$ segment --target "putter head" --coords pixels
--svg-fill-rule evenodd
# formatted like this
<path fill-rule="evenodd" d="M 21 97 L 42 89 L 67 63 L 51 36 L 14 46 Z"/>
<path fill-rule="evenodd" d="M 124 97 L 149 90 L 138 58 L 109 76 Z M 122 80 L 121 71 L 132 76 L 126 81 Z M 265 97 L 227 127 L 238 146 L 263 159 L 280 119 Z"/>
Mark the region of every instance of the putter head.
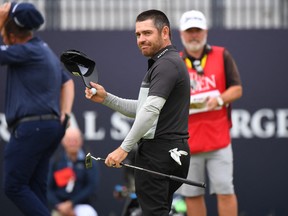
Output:
<path fill-rule="evenodd" d="M 87 169 L 90 168 L 92 168 L 92 160 L 91 155 L 89 152 L 86 156 L 85 161 L 85 165 Z"/>

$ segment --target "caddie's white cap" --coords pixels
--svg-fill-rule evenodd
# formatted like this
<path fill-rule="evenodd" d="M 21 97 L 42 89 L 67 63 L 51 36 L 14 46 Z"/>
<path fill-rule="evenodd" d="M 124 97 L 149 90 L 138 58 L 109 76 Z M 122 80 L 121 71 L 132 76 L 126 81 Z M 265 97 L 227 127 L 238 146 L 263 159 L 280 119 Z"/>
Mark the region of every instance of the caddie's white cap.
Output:
<path fill-rule="evenodd" d="M 203 13 L 199 11 L 193 10 L 189 11 L 188 11 L 183 14 L 180 20 L 180 30 L 183 31 L 184 31 L 190 28 L 194 28 L 207 29 L 207 24 L 206 19 Z"/>

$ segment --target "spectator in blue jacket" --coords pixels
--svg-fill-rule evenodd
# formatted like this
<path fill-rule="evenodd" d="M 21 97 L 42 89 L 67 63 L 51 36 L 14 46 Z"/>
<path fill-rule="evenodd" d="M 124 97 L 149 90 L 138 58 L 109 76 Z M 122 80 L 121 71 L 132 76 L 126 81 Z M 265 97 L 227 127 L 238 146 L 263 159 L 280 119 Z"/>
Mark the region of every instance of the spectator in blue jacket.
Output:
<path fill-rule="evenodd" d="M 95 198 L 95 196 L 98 184 L 98 170 L 95 163 L 90 170 L 85 168 L 85 154 L 83 148 L 83 140 L 81 132 L 78 128 L 72 127 L 70 126 L 66 131 L 65 135 L 62 141 L 62 148 L 55 154 L 50 163 L 50 170 L 48 178 L 48 200 L 52 207 L 52 216 L 97 216 L 97 212 L 92 206 L 91 199 Z"/>

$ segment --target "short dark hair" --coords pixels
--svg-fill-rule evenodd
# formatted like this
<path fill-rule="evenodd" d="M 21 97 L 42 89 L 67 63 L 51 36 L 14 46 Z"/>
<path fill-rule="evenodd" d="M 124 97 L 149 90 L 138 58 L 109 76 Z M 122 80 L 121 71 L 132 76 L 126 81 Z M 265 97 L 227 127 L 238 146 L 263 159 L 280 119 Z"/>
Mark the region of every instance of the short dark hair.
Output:
<path fill-rule="evenodd" d="M 32 33 L 32 31 L 26 28 L 21 27 L 16 24 L 14 20 L 15 19 L 9 18 L 6 22 L 4 26 L 5 32 L 5 33 L 8 37 L 10 33 L 14 34 L 17 37 L 21 38 L 25 38 L 31 35 Z"/>
<path fill-rule="evenodd" d="M 141 13 L 137 16 L 136 21 L 136 22 L 140 22 L 145 21 L 149 19 L 153 20 L 155 26 L 160 33 L 164 27 L 167 26 L 169 29 L 169 35 L 171 40 L 171 35 L 170 24 L 169 20 L 165 14 L 161 11 L 153 9 L 152 10 L 148 10 Z"/>

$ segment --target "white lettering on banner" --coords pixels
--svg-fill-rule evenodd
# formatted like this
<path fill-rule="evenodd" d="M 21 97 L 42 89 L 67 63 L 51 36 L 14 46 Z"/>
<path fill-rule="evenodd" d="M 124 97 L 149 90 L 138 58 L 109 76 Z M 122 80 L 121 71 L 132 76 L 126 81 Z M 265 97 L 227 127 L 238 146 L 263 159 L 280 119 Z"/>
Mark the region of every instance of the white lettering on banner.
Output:
<path fill-rule="evenodd" d="M 112 114 L 111 119 L 111 125 L 112 125 L 110 133 L 111 134 L 111 138 L 115 140 L 123 140 L 126 136 L 130 130 L 131 129 L 131 125 L 127 122 L 130 121 L 128 120 L 133 121 L 133 119 L 128 118 L 125 116 L 117 112 L 116 112 Z"/>
<path fill-rule="evenodd" d="M 84 126 L 85 124 L 84 132 L 84 138 L 87 140 L 104 140 L 105 136 L 105 129 L 103 128 L 99 128 L 97 131 L 96 128 L 97 112 L 93 111 L 84 111 L 83 115 L 84 117 Z"/>
<path fill-rule="evenodd" d="M 278 119 L 277 124 L 278 122 L 277 126 L 278 128 L 276 136 L 279 137 L 283 138 L 283 137 L 287 138 L 288 136 L 288 109 L 278 109 L 276 113 L 277 117 L 276 118 Z"/>
<path fill-rule="evenodd" d="M 247 110 L 239 109 L 235 109 L 232 113 L 232 118 L 233 126 L 231 130 L 231 134 L 232 138 L 255 138 L 253 137 L 262 138 L 270 138 L 274 137 L 281 138 L 288 138 L 288 109 L 278 109 L 275 111 L 271 109 L 263 109 L 257 110 L 252 116 Z"/>
<path fill-rule="evenodd" d="M 232 120 L 233 126 L 231 129 L 231 136 L 234 138 L 239 138 L 242 136 L 246 138 L 252 138 L 253 136 L 252 132 L 249 125 L 251 117 L 250 113 L 246 110 L 235 110 L 235 108 L 232 112 Z"/>
<path fill-rule="evenodd" d="M 96 126 L 97 120 L 97 112 L 95 111 L 86 111 L 83 113 L 84 119 L 84 123 L 85 127 L 84 132 L 84 136 L 86 140 L 104 140 L 105 138 L 106 132 L 104 128 L 101 128 L 97 129 L 97 124 Z M 117 112 L 114 112 L 111 117 L 110 122 L 111 123 L 111 127 L 110 131 L 111 139 L 116 140 L 123 140 L 128 133 L 131 127 L 131 126 L 128 121 L 132 121 L 132 120 Z"/>
<path fill-rule="evenodd" d="M 232 112 L 232 118 L 233 126 L 231 129 L 231 134 L 232 138 L 245 138 L 243 139 L 260 138 L 264 139 L 271 138 L 288 138 L 288 109 L 278 109 L 274 110 L 272 109 L 264 108 L 254 111 L 256 112 L 252 113 L 247 110 L 243 109 L 234 109 Z M 112 140 L 123 140 L 128 133 L 131 128 L 132 123 L 133 119 L 128 118 L 117 112 L 112 113 L 108 127 L 110 128 L 110 133 L 106 133 L 106 128 L 98 126 L 97 115 L 97 111 L 83 111 L 84 130 L 83 131 L 85 140 L 92 141 L 97 141 L 104 140 L 108 134 Z M 8 142 L 10 135 L 8 130 L 4 113 L 0 113 L 0 138 L 6 142 Z M 78 121 L 80 120 L 78 116 Z"/>

